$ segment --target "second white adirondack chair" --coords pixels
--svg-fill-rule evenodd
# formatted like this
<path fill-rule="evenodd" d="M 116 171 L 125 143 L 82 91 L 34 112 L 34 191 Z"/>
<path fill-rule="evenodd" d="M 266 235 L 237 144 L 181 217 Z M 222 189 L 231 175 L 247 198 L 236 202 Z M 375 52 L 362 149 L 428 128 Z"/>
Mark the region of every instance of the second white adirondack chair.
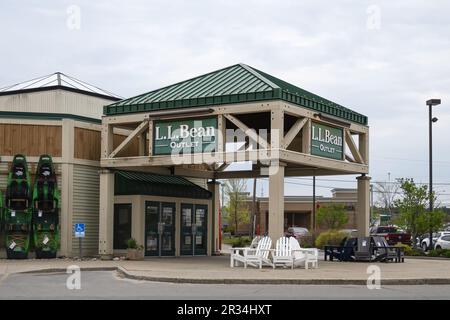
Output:
<path fill-rule="evenodd" d="M 273 264 L 273 266 L 274 270 L 276 266 L 290 266 L 292 269 L 294 266 L 294 257 L 290 240 L 290 238 L 286 237 L 282 237 L 277 240 L 275 249 L 272 254 Z"/>
<path fill-rule="evenodd" d="M 244 264 L 244 269 L 249 265 L 260 268 L 261 270 L 263 264 L 266 265 L 273 266 L 272 261 L 268 258 L 271 250 L 272 240 L 268 237 L 264 237 L 260 239 L 256 248 L 232 248 L 232 252 L 230 258 L 230 266 L 233 267 L 235 266 L 236 262 L 240 262 Z M 243 255 L 239 254 L 243 250 Z"/>

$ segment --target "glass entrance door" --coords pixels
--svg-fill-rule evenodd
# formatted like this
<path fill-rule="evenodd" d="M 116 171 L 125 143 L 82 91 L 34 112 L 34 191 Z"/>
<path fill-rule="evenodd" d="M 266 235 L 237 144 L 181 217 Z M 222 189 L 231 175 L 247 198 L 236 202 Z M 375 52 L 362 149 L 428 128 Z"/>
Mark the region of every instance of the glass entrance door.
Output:
<path fill-rule="evenodd" d="M 207 255 L 207 206 L 205 205 L 181 204 L 181 226 L 180 230 L 181 234 L 180 253 L 182 255 Z"/>
<path fill-rule="evenodd" d="M 175 203 L 166 203 L 147 201 L 145 207 L 145 255 L 150 256 L 171 256 L 175 254 L 175 232 L 174 228 L 175 210 Z"/>

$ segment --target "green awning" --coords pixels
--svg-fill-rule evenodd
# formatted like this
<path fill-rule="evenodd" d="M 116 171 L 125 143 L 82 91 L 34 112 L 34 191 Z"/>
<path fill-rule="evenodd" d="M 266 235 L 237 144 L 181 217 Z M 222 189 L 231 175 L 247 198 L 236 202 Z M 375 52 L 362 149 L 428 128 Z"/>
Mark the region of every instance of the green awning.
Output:
<path fill-rule="evenodd" d="M 231 104 L 270 100 L 282 100 L 348 121 L 365 125 L 369 122 L 367 117 L 338 104 L 307 91 L 273 76 L 243 64 L 238 64 L 156 90 L 134 97 L 119 101 L 104 107 L 104 115 L 111 115 L 123 114 L 192 107 L 202 107 L 214 105 Z"/>
<path fill-rule="evenodd" d="M 197 185 L 183 177 L 171 175 L 162 175 L 150 173 L 129 171 L 115 171 L 115 195 L 148 195 L 170 197 L 205 199 L 210 199 L 212 195 L 211 192 Z"/>

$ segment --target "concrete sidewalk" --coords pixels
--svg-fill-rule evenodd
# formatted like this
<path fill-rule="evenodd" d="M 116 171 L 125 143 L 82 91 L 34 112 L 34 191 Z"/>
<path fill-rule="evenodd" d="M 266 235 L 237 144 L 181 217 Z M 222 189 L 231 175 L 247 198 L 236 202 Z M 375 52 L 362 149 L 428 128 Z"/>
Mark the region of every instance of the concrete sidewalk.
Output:
<path fill-rule="evenodd" d="M 262 269 L 236 267 L 230 269 L 229 262 L 229 256 L 218 256 L 214 257 L 187 257 L 153 258 L 142 261 L 78 261 L 66 259 L 48 260 L 0 260 L 0 278 L 12 273 L 35 272 L 64 272 L 69 265 L 77 265 L 83 270 L 117 270 L 118 274 L 124 277 L 133 279 L 166 282 L 189 283 L 226 283 L 257 284 L 344 284 L 365 285 L 368 277 L 367 271 L 368 265 L 378 265 L 381 271 L 382 284 L 387 285 L 418 284 L 450 284 L 450 261 L 434 260 L 406 259 L 404 263 L 360 263 L 319 261 L 319 268 L 306 270 L 299 268 L 293 270 L 280 268 L 274 269 L 266 267 Z"/>

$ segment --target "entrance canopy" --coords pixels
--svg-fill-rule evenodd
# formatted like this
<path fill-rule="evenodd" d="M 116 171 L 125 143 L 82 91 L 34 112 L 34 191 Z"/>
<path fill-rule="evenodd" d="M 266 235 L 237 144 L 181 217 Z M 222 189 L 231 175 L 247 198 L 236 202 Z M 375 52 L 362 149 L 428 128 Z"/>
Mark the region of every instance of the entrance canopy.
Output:
<path fill-rule="evenodd" d="M 284 176 L 308 176 L 358 174 L 358 224 L 361 236 L 368 234 L 369 206 L 369 151 L 369 130 L 367 117 L 338 104 L 244 64 L 238 64 L 105 106 L 102 121 L 102 144 L 101 165 L 103 169 L 100 179 L 101 187 L 101 223 L 108 225 L 108 214 L 113 194 L 114 170 L 142 171 L 162 174 L 214 180 L 218 179 L 264 177 L 269 177 L 269 235 L 274 239 L 283 235 L 284 203 Z M 107 229 L 101 234 L 103 247 L 99 250 L 101 254 L 107 254 L 110 250 L 107 239 L 111 236 Z M 243 162 L 251 163 L 251 170 L 231 170 L 230 164 Z M 218 188 L 212 195 L 215 216 L 218 215 Z M 114 138 L 117 131 L 127 135 L 120 141 Z"/>
<path fill-rule="evenodd" d="M 339 174 L 368 174 L 368 120 L 365 116 L 268 74 L 243 64 L 238 64 L 105 106 L 103 120 L 102 167 L 149 171 L 170 174 L 213 179 L 264 176 L 268 175 L 261 167 L 268 167 L 277 161 L 286 167 L 286 176 L 334 175 Z M 231 162 L 253 161 L 252 170 L 232 172 L 226 169 Z M 122 129 L 129 132 L 128 138 L 120 143 L 113 141 L 113 131 Z M 239 148 L 230 150 L 231 143 L 237 143 Z M 134 142 L 139 148 L 129 148 Z"/>

